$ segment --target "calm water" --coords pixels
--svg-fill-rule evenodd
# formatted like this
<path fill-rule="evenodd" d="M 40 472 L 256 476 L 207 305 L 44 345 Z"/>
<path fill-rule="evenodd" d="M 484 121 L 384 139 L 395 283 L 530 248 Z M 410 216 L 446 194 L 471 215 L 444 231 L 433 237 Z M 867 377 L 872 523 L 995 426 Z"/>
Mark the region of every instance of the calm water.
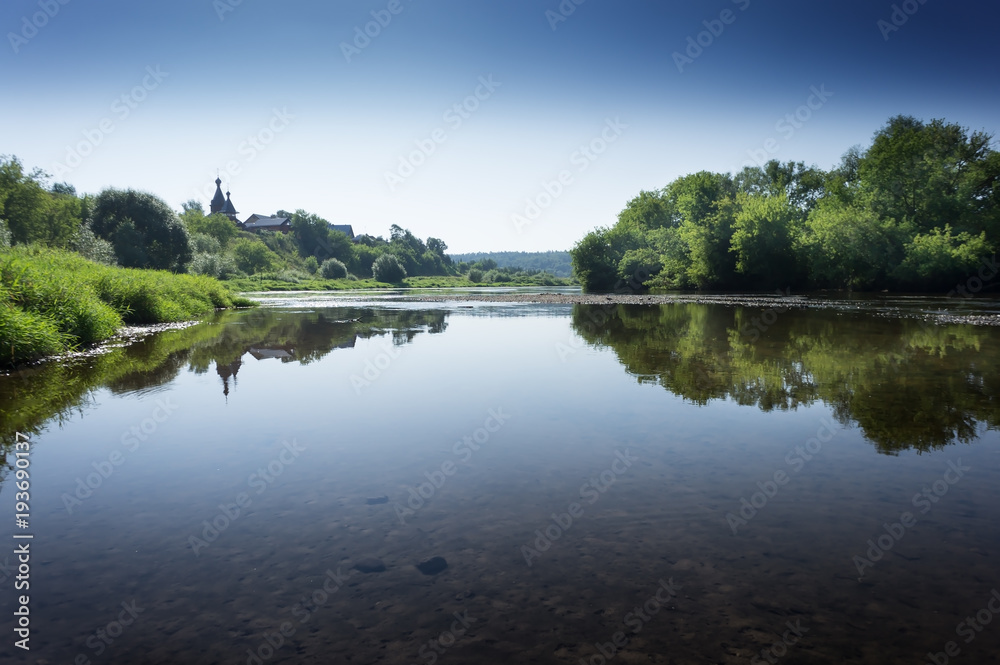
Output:
<path fill-rule="evenodd" d="M 261 310 L 230 313 L 71 364 L 53 365 L 0 379 L 0 416 L 10 464 L 15 430 L 31 432 L 31 654 L 13 648 L 14 556 L 3 547 L 0 662 L 51 663 L 721 663 L 927 663 L 928 651 L 968 665 L 1000 661 L 1000 584 L 1000 435 L 1000 328 L 923 324 L 906 313 L 950 306 L 949 301 L 904 300 L 868 313 L 865 307 L 781 312 L 703 304 L 633 307 L 443 304 L 282 296 Z M 0 515 L 13 524 L 15 480 L 9 468 L 0 486 Z"/>

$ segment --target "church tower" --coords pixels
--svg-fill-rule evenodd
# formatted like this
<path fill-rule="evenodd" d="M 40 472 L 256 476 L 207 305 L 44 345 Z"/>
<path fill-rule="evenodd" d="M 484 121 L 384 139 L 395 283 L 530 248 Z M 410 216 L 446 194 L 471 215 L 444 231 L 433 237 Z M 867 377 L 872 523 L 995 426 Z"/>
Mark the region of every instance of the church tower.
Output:
<path fill-rule="evenodd" d="M 230 198 L 230 193 L 228 190 L 226 193 L 226 200 L 222 212 L 224 214 L 232 221 L 237 224 L 239 224 L 239 220 L 237 218 L 237 212 Z"/>
<path fill-rule="evenodd" d="M 222 183 L 221 178 L 217 178 L 215 182 L 217 186 L 215 194 L 210 204 L 210 214 L 213 214 L 223 212 L 223 208 L 225 207 L 226 201 L 221 190 L 221 185 Z"/>

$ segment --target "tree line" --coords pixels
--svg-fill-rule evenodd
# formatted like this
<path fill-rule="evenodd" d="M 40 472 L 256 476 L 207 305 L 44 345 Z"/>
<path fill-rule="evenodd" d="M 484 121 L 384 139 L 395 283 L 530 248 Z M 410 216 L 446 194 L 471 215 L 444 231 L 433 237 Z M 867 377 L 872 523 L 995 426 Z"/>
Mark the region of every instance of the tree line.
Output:
<path fill-rule="evenodd" d="M 17 157 L 0 155 L 0 249 L 14 245 L 33 245 L 74 251 L 102 264 L 200 274 L 224 279 L 263 274 L 292 274 L 328 278 L 373 277 L 395 282 L 409 276 L 457 275 L 459 269 L 447 254 L 447 244 L 439 238 L 421 239 L 399 225 L 391 225 L 389 238 L 365 235 L 352 239 L 317 215 L 301 210 L 290 213 L 279 209 L 275 216 L 290 217 L 291 233 L 245 231 L 222 214 L 206 215 L 202 204 L 194 199 L 183 204 L 179 214 L 160 198 L 147 192 L 109 188 L 96 195 L 78 195 L 74 187 L 66 183 L 47 184 L 50 176 L 40 169 L 28 171 Z"/>
<path fill-rule="evenodd" d="M 904 115 L 893 117 L 877 132 L 869 148 L 852 147 L 829 172 L 800 162 L 770 161 L 763 166 L 747 167 L 735 175 L 703 171 L 678 178 L 660 190 L 640 192 L 620 213 L 616 224 L 589 232 L 571 251 L 574 273 L 586 290 L 610 291 L 624 280 L 654 289 L 768 290 L 773 288 L 937 291 L 951 289 L 987 263 L 996 272 L 992 258 L 1000 239 L 1000 154 L 991 146 L 993 136 L 939 120 L 926 122 Z"/>

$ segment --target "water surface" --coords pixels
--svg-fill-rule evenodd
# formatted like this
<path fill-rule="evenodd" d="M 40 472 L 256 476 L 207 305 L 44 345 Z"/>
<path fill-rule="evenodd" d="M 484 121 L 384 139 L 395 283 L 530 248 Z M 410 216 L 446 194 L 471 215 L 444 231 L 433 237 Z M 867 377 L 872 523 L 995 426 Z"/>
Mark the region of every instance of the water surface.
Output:
<path fill-rule="evenodd" d="M 908 310 L 950 307 L 945 299 L 895 307 L 782 311 L 692 303 L 651 307 L 396 302 L 359 295 L 346 300 L 311 296 L 229 314 L 95 357 L 18 372 L 0 381 L 4 442 L 11 443 L 15 431 L 32 432 L 32 651 L 29 658 L 4 639 L 0 658 L 19 662 L 168 663 L 358 663 L 537 662 L 749 663 L 765 649 L 784 663 L 918 663 L 954 640 L 964 663 L 1000 663 L 1000 619 L 977 630 L 958 624 L 984 610 L 998 587 L 998 328 L 923 323 Z M 0 485 L 0 515 L 15 513 L 11 470 Z M 448 561 L 443 571 L 425 575 L 416 565 L 437 556 Z M 10 618 L 15 599 L 8 576 L 0 606 Z M 134 608 L 135 621 L 119 627 L 123 604 Z"/>

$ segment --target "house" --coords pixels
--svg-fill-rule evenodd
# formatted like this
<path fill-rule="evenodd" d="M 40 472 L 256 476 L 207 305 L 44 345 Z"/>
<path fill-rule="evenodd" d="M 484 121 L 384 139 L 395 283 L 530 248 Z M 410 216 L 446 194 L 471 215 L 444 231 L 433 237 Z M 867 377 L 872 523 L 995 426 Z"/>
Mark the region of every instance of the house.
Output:
<path fill-rule="evenodd" d="M 256 214 L 252 214 L 241 226 L 245 230 L 254 232 L 262 230 L 273 231 L 284 233 L 288 233 L 291 229 L 290 218 L 286 217 L 270 217 Z"/>
<path fill-rule="evenodd" d="M 216 182 L 216 192 L 210 204 L 210 214 L 223 214 L 236 224 L 239 228 L 248 231 L 255 232 L 264 230 L 285 233 L 289 233 L 291 230 L 290 217 L 273 217 L 256 214 L 251 215 L 244 223 L 237 218 L 238 213 L 231 199 L 229 190 L 223 195 L 221 188 L 222 180 L 217 177 Z M 343 225 L 329 224 L 332 229 L 345 233 L 352 241 L 356 238 L 352 225 Z"/>
<path fill-rule="evenodd" d="M 329 224 L 333 229 L 345 233 L 351 240 L 355 240 L 355 236 L 352 225 L 345 225 Z"/>

